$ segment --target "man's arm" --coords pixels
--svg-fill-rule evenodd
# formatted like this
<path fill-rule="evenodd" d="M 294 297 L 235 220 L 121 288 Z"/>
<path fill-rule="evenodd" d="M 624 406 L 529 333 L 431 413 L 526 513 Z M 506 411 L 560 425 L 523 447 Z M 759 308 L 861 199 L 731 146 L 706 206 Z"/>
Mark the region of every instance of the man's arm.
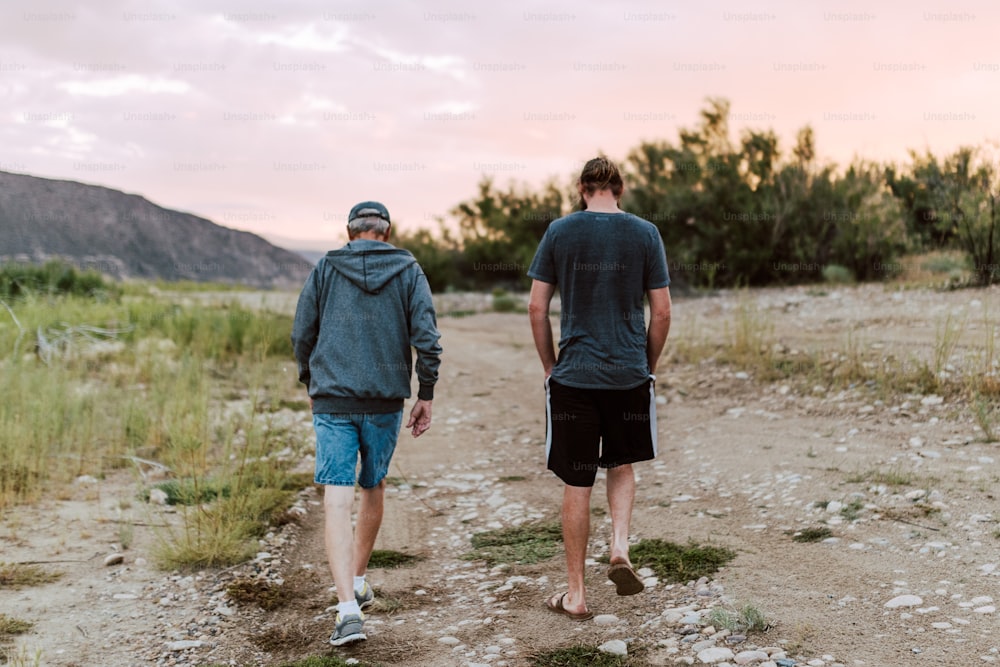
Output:
<path fill-rule="evenodd" d="M 549 319 L 550 305 L 556 286 L 536 279 L 532 283 L 529 300 L 528 309 L 530 324 L 535 346 L 543 367 L 545 376 L 549 377 L 556 362 L 556 357 L 552 327 Z"/>
<path fill-rule="evenodd" d="M 651 373 L 655 375 L 658 363 L 668 336 L 671 320 L 671 300 L 668 286 L 655 289 L 647 290 L 647 296 L 650 307 L 650 320 L 647 332 L 647 339 L 646 348 L 648 365 Z"/>
<path fill-rule="evenodd" d="M 310 382 L 309 360 L 318 339 L 320 316 L 318 302 L 318 293 L 315 282 L 316 271 L 315 268 L 306 281 L 298 300 L 292 328 L 291 337 L 294 354 L 297 360 L 299 380 L 308 387 Z"/>
<path fill-rule="evenodd" d="M 442 348 L 439 342 L 440 336 L 436 326 L 436 315 L 433 304 L 433 299 L 426 277 L 421 273 L 415 280 L 411 294 L 410 330 L 411 334 L 410 343 L 417 353 L 416 370 L 419 387 L 417 400 L 411 410 L 406 427 L 410 429 L 413 437 L 418 437 L 430 428 L 432 420 L 432 401 L 434 397 L 434 390 L 438 377 Z"/>

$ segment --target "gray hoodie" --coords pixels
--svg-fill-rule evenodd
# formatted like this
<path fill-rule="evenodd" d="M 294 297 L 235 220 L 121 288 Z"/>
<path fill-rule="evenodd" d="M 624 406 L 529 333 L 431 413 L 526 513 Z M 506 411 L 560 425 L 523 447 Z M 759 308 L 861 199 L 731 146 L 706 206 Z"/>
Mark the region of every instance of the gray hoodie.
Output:
<path fill-rule="evenodd" d="M 314 413 L 383 413 L 401 410 L 405 399 L 411 395 L 412 349 L 417 353 L 416 366 L 420 399 L 432 400 L 442 351 L 430 289 L 425 276 L 412 253 L 380 241 L 357 239 L 325 255 L 312 270 L 299 297 L 291 337 L 299 369 L 299 380 L 308 386 Z"/>

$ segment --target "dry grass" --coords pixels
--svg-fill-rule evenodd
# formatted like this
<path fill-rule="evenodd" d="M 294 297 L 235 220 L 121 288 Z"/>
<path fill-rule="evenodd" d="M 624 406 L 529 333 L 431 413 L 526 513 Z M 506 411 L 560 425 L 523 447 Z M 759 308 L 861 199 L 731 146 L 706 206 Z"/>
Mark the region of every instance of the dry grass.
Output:
<path fill-rule="evenodd" d="M 0 563 L 0 588 L 19 589 L 32 586 L 37 586 L 55 582 L 62 576 L 62 572 L 52 572 L 33 564 L 12 564 Z"/>

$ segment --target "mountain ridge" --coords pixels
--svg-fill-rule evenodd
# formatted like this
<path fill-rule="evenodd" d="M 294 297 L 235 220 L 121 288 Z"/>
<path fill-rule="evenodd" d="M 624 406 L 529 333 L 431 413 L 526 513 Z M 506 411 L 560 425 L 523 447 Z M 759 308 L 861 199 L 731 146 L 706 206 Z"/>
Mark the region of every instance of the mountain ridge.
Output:
<path fill-rule="evenodd" d="M 253 233 L 222 226 L 202 216 L 167 208 L 138 195 L 99 185 L 0 171 L 0 261 L 40 262 L 58 258 L 82 268 L 91 269 L 122 280 L 131 278 L 236 283 L 263 288 L 300 288 L 312 266 L 298 254 L 275 245 Z"/>

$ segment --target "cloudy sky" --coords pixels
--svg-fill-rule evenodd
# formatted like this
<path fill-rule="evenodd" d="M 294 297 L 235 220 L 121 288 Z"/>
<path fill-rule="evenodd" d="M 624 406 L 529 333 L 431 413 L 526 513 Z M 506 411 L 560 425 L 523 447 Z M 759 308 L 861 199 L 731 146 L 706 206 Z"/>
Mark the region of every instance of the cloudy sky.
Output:
<path fill-rule="evenodd" d="M 274 0 L 5 0 L 0 7 L 0 169 L 99 184 L 143 195 L 161 205 L 197 213 L 224 225 L 270 236 L 342 242 L 347 210 L 361 199 L 382 199 L 399 225 L 433 227 L 459 201 L 472 197 L 483 174 L 536 187 L 551 177 L 568 184 L 586 159 L 601 151 L 618 160 L 644 140 L 676 140 L 678 129 L 694 126 L 707 97 L 729 98 L 734 140 L 743 128 L 775 129 L 786 152 L 803 125 L 814 127 L 820 157 L 843 166 L 856 157 L 905 163 L 910 149 L 939 153 L 999 139 L 1000 51 L 995 47 L 1000 3 L 985 1 L 742 0 L 475 2 Z"/>

